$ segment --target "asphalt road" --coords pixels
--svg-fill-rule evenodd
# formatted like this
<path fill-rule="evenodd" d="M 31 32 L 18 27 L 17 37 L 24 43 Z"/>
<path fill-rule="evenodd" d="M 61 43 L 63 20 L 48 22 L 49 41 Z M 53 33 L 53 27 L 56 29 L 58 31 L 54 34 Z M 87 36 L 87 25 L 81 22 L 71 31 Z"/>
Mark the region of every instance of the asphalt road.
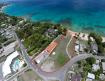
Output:
<path fill-rule="evenodd" d="M 10 81 L 14 79 L 16 77 L 20 75 L 29 69 L 28 65 L 27 67 L 24 68 L 19 71 L 12 76 L 4 80 L 5 81 Z"/>

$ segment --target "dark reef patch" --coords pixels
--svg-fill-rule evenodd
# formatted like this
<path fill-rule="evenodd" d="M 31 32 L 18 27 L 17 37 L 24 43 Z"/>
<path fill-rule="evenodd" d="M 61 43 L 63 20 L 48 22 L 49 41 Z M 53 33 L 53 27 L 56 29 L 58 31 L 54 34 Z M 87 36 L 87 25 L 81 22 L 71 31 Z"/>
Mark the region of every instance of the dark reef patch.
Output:
<path fill-rule="evenodd" d="M 70 18 L 64 18 L 66 19 L 62 19 L 57 22 L 61 24 L 72 25 L 72 19 Z"/>
<path fill-rule="evenodd" d="M 83 27 L 82 30 L 82 32 L 86 32 L 86 33 L 95 31 L 96 30 L 92 27 Z"/>
<path fill-rule="evenodd" d="M 40 20 L 40 22 L 50 22 L 48 23 L 53 22 L 49 19 L 42 19 L 44 20 Z"/>
<path fill-rule="evenodd" d="M 105 26 L 97 25 L 94 26 L 97 28 L 105 28 Z"/>

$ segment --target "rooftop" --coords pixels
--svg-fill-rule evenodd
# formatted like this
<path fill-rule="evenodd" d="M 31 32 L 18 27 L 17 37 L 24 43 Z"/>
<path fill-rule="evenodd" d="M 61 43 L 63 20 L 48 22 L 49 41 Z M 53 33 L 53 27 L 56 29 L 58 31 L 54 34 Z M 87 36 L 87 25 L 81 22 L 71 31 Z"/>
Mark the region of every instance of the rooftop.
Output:
<path fill-rule="evenodd" d="M 35 61 L 38 63 L 43 62 L 48 56 L 49 55 L 47 51 L 43 50 L 45 51 L 42 51 L 37 57 L 36 55 Z"/>
<path fill-rule="evenodd" d="M 52 52 L 56 47 L 58 44 L 57 42 L 53 41 L 52 41 L 45 50 L 41 52 L 37 57 L 36 55 L 35 61 L 38 63 L 43 62 Z"/>
<path fill-rule="evenodd" d="M 95 79 L 95 75 L 91 73 L 90 74 L 89 72 L 87 77 L 90 79 Z"/>
<path fill-rule="evenodd" d="M 104 72 L 105 74 L 105 62 L 102 62 L 103 73 Z"/>
<path fill-rule="evenodd" d="M 17 57 L 19 54 L 16 50 L 15 52 L 14 52 L 10 55 L 9 55 L 4 63 L 2 68 L 3 76 L 4 77 L 9 74 L 11 73 L 10 65 L 13 59 Z"/>
<path fill-rule="evenodd" d="M 93 64 L 92 67 L 93 71 L 96 71 L 100 69 L 100 68 L 99 64 Z"/>
<path fill-rule="evenodd" d="M 49 43 L 49 46 L 45 49 L 50 55 L 51 53 L 55 48 L 58 44 L 57 42 L 53 41 L 53 43 L 52 41 L 50 45 Z"/>

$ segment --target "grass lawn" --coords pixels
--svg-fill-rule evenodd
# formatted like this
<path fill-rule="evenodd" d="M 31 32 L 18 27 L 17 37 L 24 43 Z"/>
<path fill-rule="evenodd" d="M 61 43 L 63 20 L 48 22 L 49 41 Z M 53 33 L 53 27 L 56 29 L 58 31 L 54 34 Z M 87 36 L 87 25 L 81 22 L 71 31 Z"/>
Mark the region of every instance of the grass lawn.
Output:
<path fill-rule="evenodd" d="M 59 66 L 63 66 L 69 59 L 68 56 L 65 55 L 65 54 L 59 53 L 61 54 L 58 54 L 56 58 L 56 62 Z"/>
<path fill-rule="evenodd" d="M 64 65 L 69 59 L 69 58 L 66 52 L 66 47 L 68 43 L 70 38 L 66 37 L 62 40 L 60 40 L 59 44 L 54 51 L 55 53 L 55 55 L 51 54 L 51 56 L 54 60 L 55 66 L 56 64 L 59 68 L 60 65 L 60 67 Z"/>
<path fill-rule="evenodd" d="M 54 51 L 56 54 L 62 53 L 66 55 L 67 55 L 66 50 L 67 45 L 70 39 L 70 35 L 68 38 L 68 36 L 66 37 L 62 40 L 59 41 L 59 44 Z M 59 40 L 59 39 L 60 38 L 56 39 Z"/>
<path fill-rule="evenodd" d="M 61 40 L 59 44 L 54 51 L 55 53 L 55 55 L 51 54 L 54 59 L 55 64 L 61 67 L 62 66 L 69 60 L 69 58 L 66 52 L 66 48 L 69 41 L 70 37 L 66 37 L 62 40 Z"/>

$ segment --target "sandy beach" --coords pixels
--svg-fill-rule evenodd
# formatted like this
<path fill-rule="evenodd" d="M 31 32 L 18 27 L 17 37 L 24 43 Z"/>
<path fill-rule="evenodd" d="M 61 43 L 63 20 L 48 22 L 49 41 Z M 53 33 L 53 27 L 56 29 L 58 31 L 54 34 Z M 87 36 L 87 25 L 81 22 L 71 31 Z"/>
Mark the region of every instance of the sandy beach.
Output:
<path fill-rule="evenodd" d="M 84 33 L 80 33 L 80 35 L 81 39 L 86 40 L 88 40 L 88 35 L 90 34 Z M 105 42 L 105 37 L 102 37 L 103 41 L 102 39 L 102 42 Z"/>
<path fill-rule="evenodd" d="M 0 12 L 4 12 L 2 11 L 7 7 L 12 5 L 7 4 L 3 6 L 2 7 L 0 10 Z"/>
<path fill-rule="evenodd" d="M 74 31 L 68 29 L 68 30 L 72 36 L 75 36 L 75 34 L 79 34 L 80 33 L 80 35 L 79 35 L 82 40 L 86 40 L 87 42 L 88 38 L 88 35 L 90 34 L 86 33 L 74 32 Z M 103 41 L 102 39 L 102 42 L 105 42 L 105 37 L 102 37 Z"/>

